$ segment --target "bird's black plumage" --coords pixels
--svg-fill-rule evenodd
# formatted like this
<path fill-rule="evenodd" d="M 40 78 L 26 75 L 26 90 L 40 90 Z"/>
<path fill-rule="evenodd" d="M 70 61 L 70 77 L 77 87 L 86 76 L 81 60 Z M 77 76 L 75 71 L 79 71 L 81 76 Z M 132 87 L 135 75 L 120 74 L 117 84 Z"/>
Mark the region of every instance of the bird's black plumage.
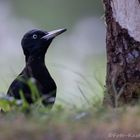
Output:
<path fill-rule="evenodd" d="M 25 57 L 26 64 L 25 67 L 15 80 L 13 81 L 8 90 L 7 94 L 16 98 L 16 99 L 20 99 L 20 91 L 22 91 L 23 92 L 25 97 L 29 104 L 33 103 L 33 101 L 31 95 L 31 90 L 28 84 L 29 79 L 32 79 L 33 83 L 36 85 L 37 89 L 38 90 L 41 97 L 43 97 L 43 101 L 44 105 L 53 105 L 55 101 L 56 93 L 57 88 L 55 82 L 48 71 L 45 65 L 45 55 L 50 44 L 55 37 L 60 34 L 67 30 L 66 29 L 62 29 L 49 32 L 35 29 L 28 32 L 24 35 L 22 40 L 21 43 Z"/>

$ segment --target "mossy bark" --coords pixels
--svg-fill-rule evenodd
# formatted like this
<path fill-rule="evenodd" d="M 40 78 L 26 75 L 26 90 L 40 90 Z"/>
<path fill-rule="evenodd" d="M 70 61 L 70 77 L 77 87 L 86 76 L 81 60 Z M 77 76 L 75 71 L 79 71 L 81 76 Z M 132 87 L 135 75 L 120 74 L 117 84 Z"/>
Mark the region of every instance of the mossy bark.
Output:
<path fill-rule="evenodd" d="M 116 20 L 114 16 L 113 17 L 113 12 L 112 8 L 111 3 L 114 0 L 103 0 L 104 5 L 105 9 L 105 14 L 107 29 L 106 40 L 107 60 L 107 66 L 106 83 L 106 87 L 107 89 L 105 94 L 104 103 L 110 105 L 114 107 L 120 106 L 124 104 L 128 104 L 132 105 L 137 103 L 139 101 L 140 95 L 140 42 L 130 35 L 128 30 L 127 28 L 123 28 Z"/>

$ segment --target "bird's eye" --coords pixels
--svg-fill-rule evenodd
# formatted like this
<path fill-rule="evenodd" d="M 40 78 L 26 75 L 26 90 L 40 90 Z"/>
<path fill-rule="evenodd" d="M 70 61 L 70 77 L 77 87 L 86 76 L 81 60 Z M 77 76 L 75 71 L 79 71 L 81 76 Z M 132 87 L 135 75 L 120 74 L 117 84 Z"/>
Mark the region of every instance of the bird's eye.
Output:
<path fill-rule="evenodd" d="M 37 39 L 38 36 L 35 34 L 34 33 L 32 37 L 34 38 L 32 39 Z"/>

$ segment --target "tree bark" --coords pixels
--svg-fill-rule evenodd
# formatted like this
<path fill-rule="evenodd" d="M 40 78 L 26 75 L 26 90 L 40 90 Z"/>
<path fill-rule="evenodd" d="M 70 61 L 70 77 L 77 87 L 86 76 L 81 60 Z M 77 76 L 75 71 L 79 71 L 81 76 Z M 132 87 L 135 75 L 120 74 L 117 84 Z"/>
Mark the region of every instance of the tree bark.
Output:
<path fill-rule="evenodd" d="M 124 104 L 128 104 L 133 105 L 137 103 L 139 101 L 140 97 L 140 0 L 103 0 L 104 5 L 105 9 L 105 13 L 107 29 L 106 40 L 107 60 L 107 64 L 106 85 L 107 91 L 105 95 L 104 102 L 106 104 L 108 104 L 114 107 L 120 106 Z"/>

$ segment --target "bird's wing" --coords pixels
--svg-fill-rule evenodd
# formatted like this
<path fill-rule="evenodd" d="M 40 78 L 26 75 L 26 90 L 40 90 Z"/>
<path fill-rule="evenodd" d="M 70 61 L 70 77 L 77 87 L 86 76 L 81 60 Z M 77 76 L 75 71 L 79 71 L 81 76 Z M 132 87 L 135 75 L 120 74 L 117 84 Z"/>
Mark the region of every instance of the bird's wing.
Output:
<path fill-rule="evenodd" d="M 20 91 L 22 91 L 24 93 L 26 94 L 24 95 L 28 97 L 30 93 L 30 90 L 28 85 L 27 85 L 25 80 L 26 80 L 24 76 L 22 74 L 20 75 L 13 81 L 8 90 L 7 94 L 14 97 L 18 99 L 20 99 Z"/>

